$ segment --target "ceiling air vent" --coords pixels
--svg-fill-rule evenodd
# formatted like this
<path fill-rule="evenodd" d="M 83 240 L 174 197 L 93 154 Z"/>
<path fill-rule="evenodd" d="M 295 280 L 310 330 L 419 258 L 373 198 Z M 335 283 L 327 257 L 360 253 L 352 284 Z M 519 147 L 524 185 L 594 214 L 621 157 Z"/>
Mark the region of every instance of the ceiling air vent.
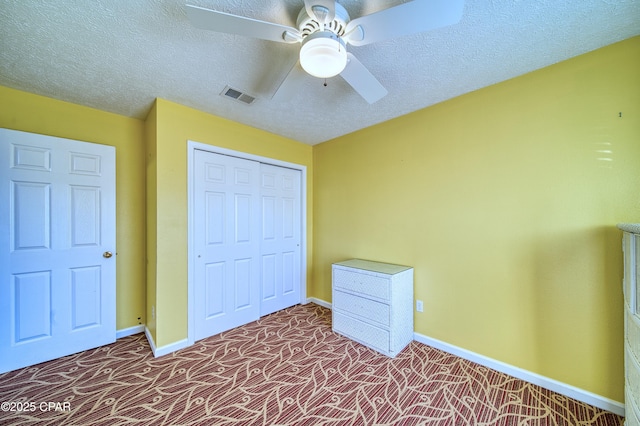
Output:
<path fill-rule="evenodd" d="M 240 91 L 236 89 L 226 86 L 220 94 L 228 97 L 237 101 L 245 104 L 250 105 L 256 100 L 256 98 Z"/>

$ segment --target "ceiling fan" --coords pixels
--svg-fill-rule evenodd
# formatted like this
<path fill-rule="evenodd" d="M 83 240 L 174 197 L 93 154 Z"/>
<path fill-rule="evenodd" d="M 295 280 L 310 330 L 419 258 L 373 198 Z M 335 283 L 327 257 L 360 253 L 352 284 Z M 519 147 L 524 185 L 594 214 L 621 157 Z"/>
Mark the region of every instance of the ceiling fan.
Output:
<path fill-rule="evenodd" d="M 198 28 L 285 43 L 301 43 L 299 55 L 299 65 L 309 74 L 315 77 L 324 79 L 340 75 L 369 103 L 373 103 L 385 96 L 388 92 L 380 83 L 354 55 L 347 51 L 347 45 L 360 46 L 401 36 L 423 32 L 457 23 L 462 17 L 464 0 L 415 0 L 351 20 L 345 8 L 334 0 L 304 0 L 304 7 L 300 10 L 297 20 L 297 28 L 222 12 L 192 5 L 186 5 L 187 15 L 192 24 Z"/>

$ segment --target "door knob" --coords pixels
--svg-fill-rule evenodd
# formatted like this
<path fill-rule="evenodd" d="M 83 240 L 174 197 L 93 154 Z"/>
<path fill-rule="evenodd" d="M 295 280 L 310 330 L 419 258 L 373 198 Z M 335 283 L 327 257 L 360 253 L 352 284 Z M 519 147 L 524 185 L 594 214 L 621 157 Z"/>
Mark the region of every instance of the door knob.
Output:
<path fill-rule="evenodd" d="M 103 253 L 103 257 L 106 258 L 111 258 L 113 254 L 111 253 L 113 252 L 107 251 Z"/>

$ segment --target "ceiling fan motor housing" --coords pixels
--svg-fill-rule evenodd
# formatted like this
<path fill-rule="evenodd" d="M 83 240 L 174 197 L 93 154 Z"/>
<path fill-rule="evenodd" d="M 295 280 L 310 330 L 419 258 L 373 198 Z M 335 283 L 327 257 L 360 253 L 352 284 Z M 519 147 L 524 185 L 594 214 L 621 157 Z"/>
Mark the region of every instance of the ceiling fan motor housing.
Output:
<path fill-rule="evenodd" d="M 297 27 L 304 38 L 314 32 L 328 30 L 341 37 L 344 35 L 347 24 L 350 20 L 349 14 L 343 6 L 336 2 L 335 5 L 335 17 L 331 22 L 324 24 L 318 21 L 315 16 L 311 18 L 304 7 L 303 7 L 297 17 Z"/>

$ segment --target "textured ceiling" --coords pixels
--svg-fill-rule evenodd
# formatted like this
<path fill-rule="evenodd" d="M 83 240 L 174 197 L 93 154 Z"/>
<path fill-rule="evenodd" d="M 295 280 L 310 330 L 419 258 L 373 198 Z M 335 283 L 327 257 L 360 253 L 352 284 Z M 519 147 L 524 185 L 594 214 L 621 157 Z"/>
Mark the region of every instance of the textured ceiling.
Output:
<path fill-rule="evenodd" d="M 137 118 L 145 118 L 155 98 L 159 97 L 306 143 L 313 145 L 549 65 L 630 37 L 640 34 L 640 0 L 466 0 L 462 21 L 454 26 L 359 47 L 347 47 L 388 90 L 389 94 L 374 104 L 368 104 L 340 77 L 329 79 L 326 88 L 321 80 L 306 75 L 286 96 L 272 96 L 297 58 L 299 46 L 247 38 L 197 29 L 188 22 L 183 0 L 0 0 L 0 85 Z M 191 0 L 189 4 L 295 27 L 295 20 L 304 0 L 253 1 L 249 0 Z M 402 0 L 339 0 L 353 18 L 400 4 Z M 252 105 L 246 105 L 219 95 L 227 85 L 258 98 Z"/>

